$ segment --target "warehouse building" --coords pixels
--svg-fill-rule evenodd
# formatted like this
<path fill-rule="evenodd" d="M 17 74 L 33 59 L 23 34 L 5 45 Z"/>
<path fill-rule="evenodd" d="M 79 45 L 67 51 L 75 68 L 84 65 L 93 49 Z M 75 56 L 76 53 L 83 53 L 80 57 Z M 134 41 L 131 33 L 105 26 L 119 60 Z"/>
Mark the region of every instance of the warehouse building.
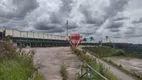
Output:
<path fill-rule="evenodd" d="M 28 46 L 33 47 L 43 47 L 58 46 L 65 46 L 69 45 L 68 41 L 66 40 L 66 36 L 56 35 L 48 34 L 44 33 L 40 33 L 28 31 L 23 31 L 10 29 L 0 28 L 0 38 L 2 41 L 5 37 L 6 39 L 6 36 L 11 36 L 11 43 L 15 44 L 20 47 L 24 47 Z"/>

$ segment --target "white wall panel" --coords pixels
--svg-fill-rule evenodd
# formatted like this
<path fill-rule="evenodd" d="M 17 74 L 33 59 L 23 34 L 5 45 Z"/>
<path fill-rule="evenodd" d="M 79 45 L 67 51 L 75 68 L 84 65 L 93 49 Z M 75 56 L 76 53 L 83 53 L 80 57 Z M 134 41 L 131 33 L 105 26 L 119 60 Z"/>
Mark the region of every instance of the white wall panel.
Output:
<path fill-rule="evenodd" d="M 35 32 L 32 32 L 33 36 L 34 39 L 35 37 Z"/>
<path fill-rule="evenodd" d="M 44 34 L 44 39 L 47 39 L 47 34 Z"/>
<path fill-rule="evenodd" d="M 57 40 L 57 36 L 56 35 L 52 35 L 53 37 L 53 39 Z"/>
<path fill-rule="evenodd" d="M 39 33 L 34 33 L 34 38 L 39 38 Z"/>
<path fill-rule="evenodd" d="M 66 40 L 67 39 L 64 35 L 63 38 L 63 40 Z"/>
<path fill-rule="evenodd" d="M 48 34 L 33 32 L 22 31 L 14 30 L 10 30 L 6 29 L 6 36 L 9 35 L 13 36 L 12 35 L 15 37 L 21 37 L 19 36 L 23 37 L 28 38 L 26 37 L 31 38 L 36 38 L 45 39 L 49 39 L 62 40 L 66 40 L 66 37 L 64 36 L 56 35 Z M 0 31 L 3 31 L 2 27 L 1 29 L 0 27 Z"/>
<path fill-rule="evenodd" d="M 39 33 L 39 38 L 42 39 L 43 39 L 43 33 Z"/>
<path fill-rule="evenodd" d="M 49 34 L 47 34 L 47 39 L 50 39 L 51 37 L 51 35 Z"/>
<path fill-rule="evenodd" d="M 60 36 L 57 35 L 54 37 L 58 40 L 60 40 Z"/>
<path fill-rule="evenodd" d="M 28 38 L 33 38 L 33 32 L 28 32 Z"/>
<path fill-rule="evenodd" d="M 16 37 L 20 37 L 20 31 L 16 30 L 13 30 L 13 36 Z"/>
<path fill-rule="evenodd" d="M 9 36 L 7 35 L 13 36 L 12 33 L 13 35 L 12 30 L 6 30 L 6 34 L 4 35 Z"/>
<path fill-rule="evenodd" d="M 54 36 L 52 35 L 50 35 L 50 39 L 54 39 Z"/>
<path fill-rule="evenodd" d="M 21 37 L 27 38 L 28 36 L 27 37 L 27 32 L 25 31 L 21 31 Z"/>
<path fill-rule="evenodd" d="M 62 36 L 59 36 L 59 40 L 62 40 Z"/>
<path fill-rule="evenodd" d="M 47 36 L 48 39 L 52 39 L 52 35 L 51 34 L 47 34 L 48 38 Z"/>

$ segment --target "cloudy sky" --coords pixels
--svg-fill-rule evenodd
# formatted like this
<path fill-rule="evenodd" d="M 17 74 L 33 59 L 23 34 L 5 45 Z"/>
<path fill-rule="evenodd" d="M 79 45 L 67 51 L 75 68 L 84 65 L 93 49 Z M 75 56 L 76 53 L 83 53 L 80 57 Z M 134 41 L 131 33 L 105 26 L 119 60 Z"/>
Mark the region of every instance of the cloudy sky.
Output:
<path fill-rule="evenodd" d="M 79 33 L 86 37 L 92 36 L 95 37 L 95 41 L 99 41 L 102 37 L 104 39 L 106 35 L 107 37 L 108 35 L 109 39 L 113 40 L 116 42 L 121 42 L 138 43 L 142 43 L 142 0 L 0 0 L 0 26 L 3 27 L 13 29 L 17 29 L 29 31 L 34 31 L 47 33 L 65 35 L 66 33 L 66 20 L 68 20 L 69 24 L 68 23 L 69 29 L 69 33 L 71 34 L 75 33 Z"/>

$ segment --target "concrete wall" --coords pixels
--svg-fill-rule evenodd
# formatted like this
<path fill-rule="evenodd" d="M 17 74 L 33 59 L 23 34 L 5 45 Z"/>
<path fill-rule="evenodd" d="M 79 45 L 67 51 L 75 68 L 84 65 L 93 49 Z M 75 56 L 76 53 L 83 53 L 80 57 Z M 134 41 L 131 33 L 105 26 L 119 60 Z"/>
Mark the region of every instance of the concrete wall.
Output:
<path fill-rule="evenodd" d="M 9 36 L 7 35 L 13 36 L 13 30 L 6 30 L 6 32 L 5 36 Z"/>
<path fill-rule="evenodd" d="M 13 30 L 13 34 L 11 34 L 15 37 L 20 37 L 20 31 L 17 30 Z"/>
<path fill-rule="evenodd" d="M 34 33 L 34 38 L 39 38 L 39 33 Z"/>
<path fill-rule="evenodd" d="M 33 32 L 28 32 L 28 38 L 34 38 Z"/>
<path fill-rule="evenodd" d="M 25 31 L 21 31 L 21 37 L 27 38 L 28 36 L 27 37 L 27 32 Z"/>

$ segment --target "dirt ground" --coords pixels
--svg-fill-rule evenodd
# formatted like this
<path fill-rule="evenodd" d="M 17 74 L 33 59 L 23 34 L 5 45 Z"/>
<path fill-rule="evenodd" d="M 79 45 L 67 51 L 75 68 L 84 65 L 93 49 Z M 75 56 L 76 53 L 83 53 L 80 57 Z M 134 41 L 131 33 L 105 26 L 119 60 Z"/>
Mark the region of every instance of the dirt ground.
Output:
<path fill-rule="evenodd" d="M 36 67 L 38 67 L 40 72 L 44 75 L 45 79 L 46 80 L 62 80 L 61 74 L 60 73 L 60 69 L 62 68 L 60 68 L 63 63 L 67 66 L 68 78 L 68 80 L 74 80 L 75 77 L 78 71 L 79 66 L 80 62 L 76 55 L 74 54 L 72 54 L 72 52 L 69 47 L 54 47 L 50 48 L 33 48 L 36 52 L 36 54 L 34 56 L 34 63 Z M 31 48 L 30 49 L 26 49 L 24 50 L 28 50 L 27 51 L 31 49 Z"/>
<path fill-rule="evenodd" d="M 121 57 L 108 57 L 110 58 L 106 58 L 108 59 L 119 65 L 121 64 L 123 68 L 127 69 L 127 70 L 136 72 L 137 74 L 142 75 L 142 59 L 131 58 Z"/>

